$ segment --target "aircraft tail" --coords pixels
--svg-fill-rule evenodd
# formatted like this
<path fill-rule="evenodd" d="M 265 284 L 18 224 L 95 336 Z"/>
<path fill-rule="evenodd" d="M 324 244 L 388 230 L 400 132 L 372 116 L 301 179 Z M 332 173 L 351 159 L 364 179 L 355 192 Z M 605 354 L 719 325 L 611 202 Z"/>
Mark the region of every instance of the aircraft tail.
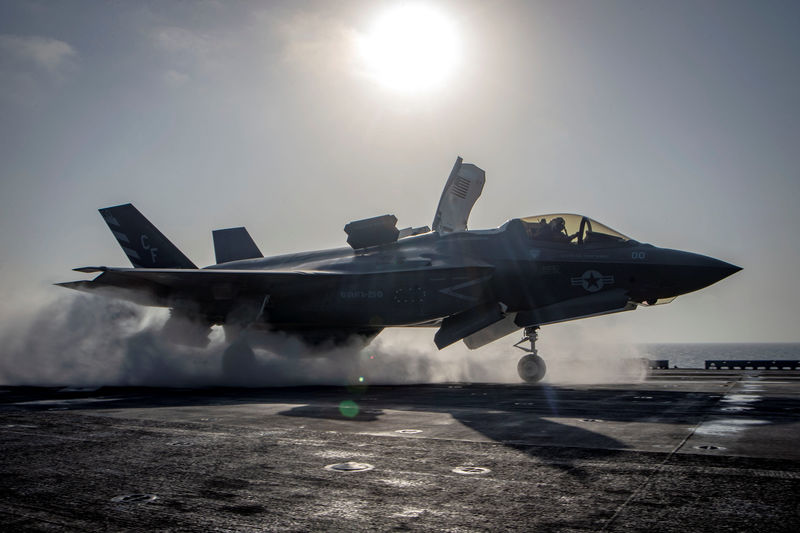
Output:
<path fill-rule="evenodd" d="M 99 211 L 134 267 L 139 268 L 164 268 L 197 269 L 196 265 L 190 260 L 166 237 L 130 203 L 106 208 L 99 209 Z"/>
<path fill-rule="evenodd" d="M 264 257 L 246 229 L 242 227 L 215 230 L 212 232 L 217 264 L 246 259 L 259 258 Z"/>

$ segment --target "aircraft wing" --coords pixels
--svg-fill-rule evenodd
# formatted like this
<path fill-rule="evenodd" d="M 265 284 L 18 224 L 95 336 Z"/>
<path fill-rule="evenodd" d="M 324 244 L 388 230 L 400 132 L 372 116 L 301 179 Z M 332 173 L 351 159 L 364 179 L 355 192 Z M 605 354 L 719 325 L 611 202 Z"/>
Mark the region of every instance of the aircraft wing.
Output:
<path fill-rule="evenodd" d="M 405 273 L 462 275 L 467 272 L 483 283 L 492 277 L 493 267 L 480 265 L 460 266 L 442 265 L 444 266 L 389 270 L 376 272 L 301 271 L 206 269 L 150 269 L 95 267 L 78 268 L 74 270 L 86 273 L 101 272 L 94 280 L 60 283 L 56 285 L 85 292 L 111 292 L 122 298 L 145 305 L 169 306 L 169 297 L 177 295 L 199 300 L 224 300 L 233 299 L 240 295 L 253 294 L 268 294 L 277 286 L 287 288 L 295 285 L 304 292 L 312 293 L 316 290 L 329 287 L 331 282 L 344 282 L 364 276 L 394 276 Z M 473 287 L 464 288 L 461 292 L 480 289 L 475 282 Z"/>
<path fill-rule="evenodd" d="M 102 272 L 99 276 L 90 281 L 79 281 L 60 283 L 56 285 L 86 292 L 122 290 L 120 296 L 147 305 L 166 305 L 165 299 L 172 293 L 189 293 L 200 298 L 227 299 L 229 294 L 247 292 L 268 292 L 276 284 L 299 283 L 341 274 L 326 272 L 238 270 L 212 269 L 139 269 L 96 267 L 87 267 L 75 270 L 87 273 Z"/>

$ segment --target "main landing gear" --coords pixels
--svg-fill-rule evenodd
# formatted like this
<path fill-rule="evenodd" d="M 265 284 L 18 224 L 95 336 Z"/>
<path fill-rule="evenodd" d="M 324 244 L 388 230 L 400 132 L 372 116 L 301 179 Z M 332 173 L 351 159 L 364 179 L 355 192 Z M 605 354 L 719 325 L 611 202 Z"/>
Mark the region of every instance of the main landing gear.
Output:
<path fill-rule="evenodd" d="M 546 366 L 544 361 L 538 354 L 535 345 L 538 336 L 537 334 L 538 326 L 524 328 L 524 337 L 513 346 L 516 347 L 528 353 L 520 359 L 517 366 L 517 370 L 520 378 L 529 383 L 535 383 L 541 380 L 544 376 L 546 372 Z M 530 342 L 530 347 L 524 346 L 525 342 Z"/>

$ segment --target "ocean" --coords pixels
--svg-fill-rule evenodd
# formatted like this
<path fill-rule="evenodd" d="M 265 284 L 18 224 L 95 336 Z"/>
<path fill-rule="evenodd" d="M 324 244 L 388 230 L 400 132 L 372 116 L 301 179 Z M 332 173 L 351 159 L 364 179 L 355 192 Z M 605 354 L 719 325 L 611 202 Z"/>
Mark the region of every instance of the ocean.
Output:
<path fill-rule="evenodd" d="M 800 360 L 800 343 L 667 343 L 665 344 L 645 344 L 639 345 L 641 356 L 650 359 L 665 359 L 669 361 L 670 368 L 677 366 L 679 368 L 705 368 L 705 360 L 743 360 L 750 360 L 787 359 Z"/>

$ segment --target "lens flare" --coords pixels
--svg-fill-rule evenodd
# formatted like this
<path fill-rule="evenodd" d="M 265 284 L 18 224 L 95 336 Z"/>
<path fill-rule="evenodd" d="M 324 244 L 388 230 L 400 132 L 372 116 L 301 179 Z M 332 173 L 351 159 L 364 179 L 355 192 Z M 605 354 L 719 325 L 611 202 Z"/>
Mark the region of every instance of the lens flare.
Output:
<path fill-rule="evenodd" d="M 353 418 L 358 415 L 360 410 L 358 404 L 351 400 L 344 400 L 339 405 L 339 410 L 342 415 L 348 418 Z"/>

